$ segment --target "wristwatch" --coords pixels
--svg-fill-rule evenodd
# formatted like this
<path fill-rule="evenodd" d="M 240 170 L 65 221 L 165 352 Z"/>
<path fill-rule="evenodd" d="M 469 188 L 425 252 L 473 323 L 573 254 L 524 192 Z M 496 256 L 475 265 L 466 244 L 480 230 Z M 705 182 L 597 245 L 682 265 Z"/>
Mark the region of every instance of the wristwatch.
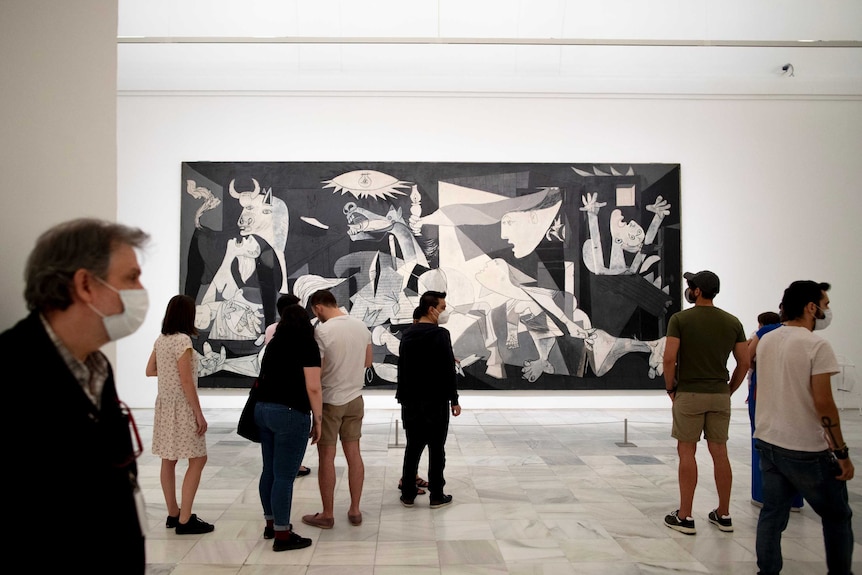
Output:
<path fill-rule="evenodd" d="M 832 451 L 832 453 L 836 459 L 841 460 L 848 459 L 849 455 L 849 447 L 845 444 L 842 448 Z"/>

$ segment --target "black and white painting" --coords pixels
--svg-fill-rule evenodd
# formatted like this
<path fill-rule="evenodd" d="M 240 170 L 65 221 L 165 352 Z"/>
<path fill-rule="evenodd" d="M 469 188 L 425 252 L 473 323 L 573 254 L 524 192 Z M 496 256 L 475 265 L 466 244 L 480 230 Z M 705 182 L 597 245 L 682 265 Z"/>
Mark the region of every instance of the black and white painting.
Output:
<path fill-rule="evenodd" d="M 294 293 L 304 306 L 315 289 L 331 289 L 344 310 L 368 325 L 374 346 L 374 365 L 365 373 L 368 388 L 394 388 L 400 333 L 409 326 L 420 295 L 427 290 L 445 291 L 451 316 L 448 323 L 463 390 L 507 390 L 648 389 L 662 386 L 662 359 L 667 319 L 680 308 L 680 166 L 676 164 L 574 163 L 297 162 L 192 162 L 182 163 L 181 204 L 180 291 L 197 299 L 197 364 L 202 388 L 248 387 L 260 368 L 266 327 L 278 320 L 276 302 L 281 294 Z"/>

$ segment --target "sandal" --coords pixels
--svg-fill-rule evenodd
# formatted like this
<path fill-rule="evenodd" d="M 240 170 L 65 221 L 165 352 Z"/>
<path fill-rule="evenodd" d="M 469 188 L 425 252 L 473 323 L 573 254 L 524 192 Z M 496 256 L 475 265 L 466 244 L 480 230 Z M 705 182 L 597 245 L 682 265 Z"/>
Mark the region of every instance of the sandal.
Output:
<path fill-rule="evenodd" d="M 417 489 L 416 494 L 418 495 L 422 495 L 426 494 L 426 491 L 422 488 L 419 485 L 418 481 L 417 480 Z M 400 490 L 402 490 L 402 483 L 403 482 L 399 481 L 398 488 Z M 426 481 L 426 485 L 427 487 L 427 483 Z"/>
<path fill-rule="evenodd" d="M 416 484 L 418 488 L 427 488 L 430 484 L 425 480 L 420 477 L 417 476 L 416 480 Z"/>

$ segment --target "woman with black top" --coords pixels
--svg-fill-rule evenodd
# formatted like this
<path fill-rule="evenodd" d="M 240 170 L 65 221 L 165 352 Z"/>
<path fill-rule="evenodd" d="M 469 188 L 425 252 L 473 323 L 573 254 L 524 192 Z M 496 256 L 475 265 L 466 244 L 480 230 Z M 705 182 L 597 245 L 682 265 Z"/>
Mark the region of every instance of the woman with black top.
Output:
<path fill-rule="evenodd" d="M 319 440 L 322 418 L 322 399 L 320 377 L 321 358 L 307 311 L 296 304 L 286 306 L 273 338 L 267 346 L 259 375 L 255 421 L 261 432 L 261 445 L 263 468 L 259 484 L 259 492 L 266 522 L 264 539 L 274 538 L 273 551 L 281 551 L 304 548 L 311 545 L 311 539 L 302 537 L 292 531 L 290 517 L 294 482 L 307 447 L 310 429 L 311 444 L 315 444 Z"/>

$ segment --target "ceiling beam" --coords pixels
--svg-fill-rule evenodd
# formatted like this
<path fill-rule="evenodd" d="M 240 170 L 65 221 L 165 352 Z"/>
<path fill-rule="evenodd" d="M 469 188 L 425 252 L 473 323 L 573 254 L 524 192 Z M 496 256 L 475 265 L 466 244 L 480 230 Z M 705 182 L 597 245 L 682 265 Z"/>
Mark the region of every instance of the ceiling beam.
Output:
<path fill-rule="evenodd" d="M 281 37 L 255 37 L 153 36 L 142 37 L 130 36 L 121 36 L 117 38 L 118 44 L 335 44 L 340 45 L 359 44 L 382 45 L 390 44 L 401 45 L 504 45 L 527 46 L 608 46 L 659 47 L 737 47 L 760 48 L 862 48 L 862 41 L 842 40 L 682 40 L 656 39 L 591 39 L 569 38 L 477 38 L 421 37 L 311 37 L 303 36 Z"/>

